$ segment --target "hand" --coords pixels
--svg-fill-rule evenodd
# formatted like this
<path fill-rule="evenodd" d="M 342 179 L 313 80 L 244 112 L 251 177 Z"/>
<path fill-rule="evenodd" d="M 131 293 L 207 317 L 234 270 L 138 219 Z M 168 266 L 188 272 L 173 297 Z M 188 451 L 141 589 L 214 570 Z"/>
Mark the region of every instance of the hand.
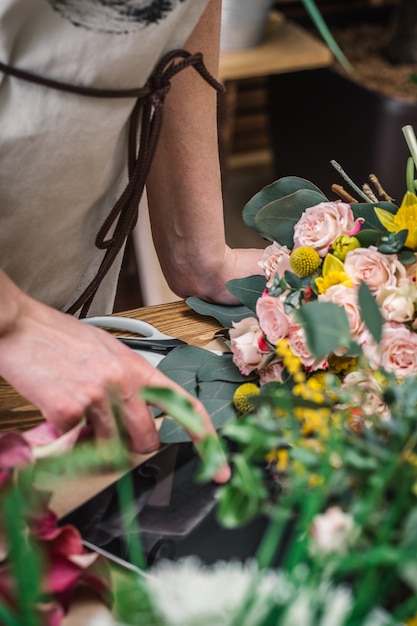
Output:
<path fill-rule="evenodd" d="M 46 420 L 52 423 L 59 432 L 66 432 L 85 417 L 97 439 L 111 438 L 117 431 L 111 407 L 116 404 L 121 414 L 131 448 L 142 453 L 148 453 L 158 448 L 160 444 L 150 407 L 139 397 L 138 390 L 144 386 L 167 387 L 186 396 L 204 420 L 206 434 L 216 432 L 209 417 L 200 401 L 185 393 L 183 389 L 105 331 L 83 323 L 76 319 L 35 301 L 20 292 L 19 312 L 14 321 L 0 337 L 0 374 L 22 395 L 39 408 Z M 220 469 L 215 479 L 222 482 L 229 478 L 230 472 L 227 466 Z"/>

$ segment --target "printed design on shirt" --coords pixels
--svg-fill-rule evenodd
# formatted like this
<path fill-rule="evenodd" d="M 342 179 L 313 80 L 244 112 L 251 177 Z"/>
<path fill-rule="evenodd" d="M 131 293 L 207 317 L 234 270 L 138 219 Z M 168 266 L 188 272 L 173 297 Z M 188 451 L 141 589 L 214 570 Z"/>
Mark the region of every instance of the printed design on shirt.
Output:
<path fill-rule="evenodd" d="M 116 34 L 137 31 L 151 25 L 159 23 L 168 16 L 170 12 L 174 10 L 177 5 L 187 0 L 48 0 L 52 8 L 75 25 L 99 32 Z"/>

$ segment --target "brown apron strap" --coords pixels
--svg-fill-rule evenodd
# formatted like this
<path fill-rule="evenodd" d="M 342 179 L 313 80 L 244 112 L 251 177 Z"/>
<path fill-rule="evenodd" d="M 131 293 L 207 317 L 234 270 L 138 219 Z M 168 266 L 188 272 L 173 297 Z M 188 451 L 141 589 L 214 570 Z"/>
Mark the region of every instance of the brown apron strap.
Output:
<path fill-rule="evenodd" d="M 75 314 L 81 309 L 80 317 L 86 316 L 96 293 L 101 283 L 137 222 L 139 202 L 143 192 L 161 128 L 164 99 L 170 88 L 170 80 L 184 69 L 191 66 L 217 91 L 224 91 L 224 87 L 208 71 L 203 62 L 202 53 L 191 54 L 183 49 L 170 51 L 161 58 L 144 87 L 140 88 L 112 90 L 73 85 L 49 79 L 0 63 L 0 70 L 8 75 L 47 87 L 84 96 L 107 98 L 137 98 L 130 117 L 128 147 L 128 183 L 108 216 L 99 230 L 95 243 L 97 248 L 106 250 L 105 254 L 96 275 L 80 296 L 68 309 L 66 313 Z M 141 110 L 142 118 L 140 136 L 138 145 L 138 130 Z M 109 238 L 109 232 L 114 227 L 113 235 Z"/>

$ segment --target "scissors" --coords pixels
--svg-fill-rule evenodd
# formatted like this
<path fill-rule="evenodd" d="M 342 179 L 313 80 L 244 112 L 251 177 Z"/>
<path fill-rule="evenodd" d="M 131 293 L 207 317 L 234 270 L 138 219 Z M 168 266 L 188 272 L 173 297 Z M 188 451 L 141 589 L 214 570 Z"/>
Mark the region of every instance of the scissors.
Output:
<path fill-rule="evenodd" d="M 171 351 L 175 348 L 182 345 L 188 345 L 184 341 L 165 334 L 159 331 L 151 324 L 142 320 L 135 319 L 118 316 L 96 316 L 84 318 L 80 321 L 82 321 L 93 326 L 138 334 L 141 337 L 128 337 L 120 335 L 116 335 L 117 339 L 142 356 L 150 363 L 155 366 Z"/>

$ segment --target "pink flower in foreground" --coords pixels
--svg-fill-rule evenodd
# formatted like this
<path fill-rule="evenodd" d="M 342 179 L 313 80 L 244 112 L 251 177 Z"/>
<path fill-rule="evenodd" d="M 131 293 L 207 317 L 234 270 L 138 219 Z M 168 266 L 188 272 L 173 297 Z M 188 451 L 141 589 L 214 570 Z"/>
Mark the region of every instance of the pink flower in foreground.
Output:
<path fill-rule="evenodd" d="M 81 584 L 91 587 L 106 603 L 110 605 L 110 580 L 108 566 L 104 558 L 96 553 L 90 553 L 84 548 L 78 530 L 72 526 L 58 527 L 56 515 L 48 509 L 49 494 L 38 490 L 33 486 L 33 500 L 27 522 L 27 534 L 37 546 L 44 561 L 44 577 L 41 584 L 46 600 L 33 607 L 45 626 L 58 626 L 67 610 L 74 590 Z M 45 423 L 26 432 L 12 431 L 0 435 L 0 486 L 8 482 L 14 470 L 33 463 L 36 458 L 60 453 L 71 448 L 86 431 L 82 423 L 62 436 L 49 423 Z M 0 566 L 0 601 L 5 603 L 12 612 L 17 605 L 17 592 L 12 571 L 7 562 L 7 536 L 0 535 L 0 557 L 4 564 Z"/>
<path fill-rule="evenodd" d="M 260 326 L 265 334 L 268 341 L 274 346 L 282 339 L 287 336 L 289 328 L 289 323 L 288 316 L 284 310 L 284 305 L 282 301 L 279 297 L 275 297 L 269 296 L 266 292 L 257 300 L 256 309 L 256 313 L 258 317 Z"/>
<path fill-rule="evenodd" d="M 262 256 L 258 264 L 263 270 L 267 279 L 266 287 L 270 287 L 275 276 L 283 278 L 285 271 L 291 271 L 290 260 L 290 251 L 287 246 L 283 246 L 274 241 L 273 243 L 265 248 Z"/>
<path fill-rule="evenodd" d="M 390 416 L 390 412 L 388 407 L 383 400 L 383 389 L 381 384 L 371 373 L 360 370 L 356 370 L 347 374 L 344 379 L 342 385 L 342 389 L 349 391 L 351 400 L 349 406 L 359 410 L 361 416 L 378 416 L 383 420 L 387 420 Z"/>
<path fill-rule="evenodd" d="M 307 208 L 294 228 L 294 247 L 303 246 L 308 246 L 313 248 L 323 257 L 326 255 L 334 240 L 340 235 L 352 232 L 355 226 L 355 221 L 353 213 L 349 204 L 341 202 L 323 202 L 313 207 Z"/>
<path fill-rule="evenodd" d="M 310 546 L 313 553 L 327 555 L 334 553 L 343 554 L 347 551 L 356 534 L 354 521 L 351 515 L 344 513 L 340 507 L 334 506 L 329 508 L 323 513 L 314 517 L 311 529 L 311 535 L 312 541 Z"/>
<path fill-rule="evenodd" d="M 230 347 L 233 354 L 233 361 L 243 375 L 247 375 L 262 366 L 268 355 L 264 348 L 265 344 L 264 336 L 257 319 L 253 317 L 249 317 L 237 322 L 233 322 L 233 327 L 230 329 L 229 334 L 231 340 Z"/>

